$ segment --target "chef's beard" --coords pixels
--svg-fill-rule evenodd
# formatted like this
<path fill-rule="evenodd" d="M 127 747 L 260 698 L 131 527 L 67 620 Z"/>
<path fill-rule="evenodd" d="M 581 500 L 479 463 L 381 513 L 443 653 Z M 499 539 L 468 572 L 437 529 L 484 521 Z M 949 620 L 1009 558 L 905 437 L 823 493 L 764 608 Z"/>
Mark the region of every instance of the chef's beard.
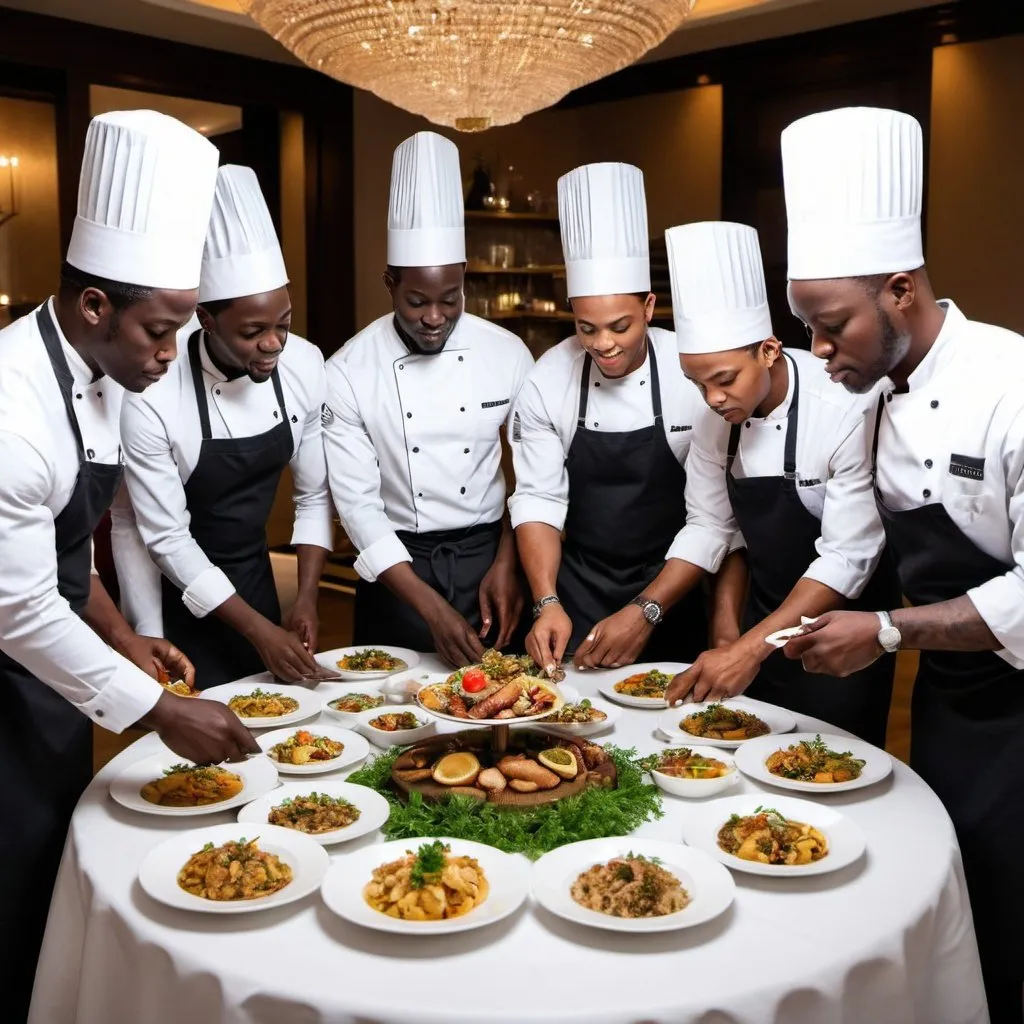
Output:
<path fill-rule="evenodd" d="M 909 333 L 900 333 L 880 303 L 876 303 L 876 309 L 880 330 L 879 344 L 880 350 L 878 358 L 858 375 L 860 383 L 851 384 L 847 381 L 842 382 L 850 393 L 861 394 L 868 392 L 877 382 L 889 374 L 892 369 L 905 357 L 910 344 Z"/>

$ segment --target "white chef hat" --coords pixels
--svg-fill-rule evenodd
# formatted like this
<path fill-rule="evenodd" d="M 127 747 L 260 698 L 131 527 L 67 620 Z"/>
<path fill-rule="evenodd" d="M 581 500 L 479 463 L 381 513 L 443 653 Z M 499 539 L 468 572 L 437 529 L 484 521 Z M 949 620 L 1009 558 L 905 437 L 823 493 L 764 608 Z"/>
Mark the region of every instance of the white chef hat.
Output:
<path fill-rule="evenodd" d="M 172 117 L 149 110 L 107 112 L 92 119 L 87 132 L 79 186 L 77 211 L 66 261 L 84 273 L 144 287 L 189 290 L 198 287 L 201 260 L 217 174 L 218 150 L 209 140 Z"/>
<path fill-rule="evenodd" d="M 287 285 L 288 277 L 280 246 L 269 211 L 255 172 L 249 167 L 225 164 L 218 172 L 212 212 L 207 233 L 199 287 L 199 302 L 228 299 L 272 291 Z"/>
<path fill-rule="evenodd" d="M 923 170 L 922 128 L 912 116 L 892 110 L 861 107 L 845 108 L 808 116 L 791 123 L 780 135 L 788 222 L 788 275 L 791 280 L 827 279 L 915 270 L 924 264 L 921 225 Z"/>
<path fill-rule="evenodd" d="M 453 142 L 433 132 L 425 131 L 417 133 L 399 145 L 394 152 L 389 203 L 387 259 L 389 265 L 399 267 L 441 266 L 465 262 L 466 256 L 462 186 L 458 149 Z"/>
<path fill-rule="evenodd" d="M 649 292 L 651 287 L 647 212 L 643 176 L 638 167 L 622 163 L 595 163 L 576 168 L 558 180 L 559 218 L 569 297 Z"/>
<path fill-rule="evenodd" d="M 703 222 L 670 228 L 665 232 L 678 351 L 683 354 L 698 354 L 736 349 L 762 341 L 773 335 L 757 231 L 747 225 L 725 222 Z"/>

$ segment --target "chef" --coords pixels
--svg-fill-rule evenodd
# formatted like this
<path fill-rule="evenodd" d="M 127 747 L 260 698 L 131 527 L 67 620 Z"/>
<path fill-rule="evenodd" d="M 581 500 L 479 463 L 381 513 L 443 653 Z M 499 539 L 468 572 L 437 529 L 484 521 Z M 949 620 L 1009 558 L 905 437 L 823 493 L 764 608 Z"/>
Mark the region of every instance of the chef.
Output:
<path fill-rule="evenodd" d="M 72 810 L 92 775 L 91 740 L 93 723 L 119 733 L 133 724 L 155 729 L 177 755 L 212 763 L 259 751 L 250 734 L 224 705 L 178 697 L 162 689 L 153 677 L 165 669 L 173 678 L 192 675 L 188 661 L 167 641 L 134 634 L 90 568 L 92 535 L 121 481 L 118 417 L 124 390 L 140 392 L 162 375 L 175 355 L 175 332 L 192 317 L 203 241 L 214 187 L 218 154 L 211 143 L 173 119 L 147 110 L 105 114 L 92 120 L 86 137 L 75 222 L 58 293 L 29 315 L 0 332 L 0 612 L 0 774 L 3 778 L 0 901 L 3 907 L 0 952 L 6 978 L 4 1008 L 8 1020 L 25 1020 L 50 895 Z"/>
<path fill-rule="evenodd" d="M 673 333 L 650 327 L 656 297 L 651 292 L 647 214 L 642 172 L 629 164 L 602 163 L 580 166 L 558 181 L 559 213 L 568 290 L 577 333 L 543 355 L 530 374 L 517 402 L 512 434 L 516 489 L 509 503 L 520 555 L 532 591 L 534 622 L 526 650 L 541 665 L 553 669 L 569 651 L 580 668 L 630 664 L 644 652 L 649 660 L 693 658 L 707 646 L 706 614 L 699 584 L 706 572 L 718 569 L 706 548 L 681 535 L 686 515 L 686 460 L 694 425 L 704 405 L 680 372 Z"/>
<path fill-rule="evenodd" d="M 716 608 L 740 609 L 740 618 L 714 632 L 738 635 L 733 644 L 705 652 L 669 686 L 667 698 L 720 699 L 741 693 L 820 718 L 884 747 L 895 660 L 890 654 L 858 673 L 842 679 L 810 673 L 764 641 L 771 633 L 852 601 L 866 609 L 899 604 L 900 592 L 888 560 L 876 573 L 886 540 L 875 512 L 866 439 L 867 413 L 876 407 L 878 387 L 858 396 L 832 386 L 809 351 L 783 351 L 772 329 L 757 231 L 746 225 L 716 222 L 672 227 L 666 233 L 677 339 L 683 371 L 698 387 L 713 416 L 729 424 L 726 436 L 698 428 L 691 446 L 687 472 L 693 484 L 688 523 L 728 541 L 738 527 L 744 540 L 750 582 L 737 573 L 722 573 L 718 587 L 737 586 L 737 596 L 715 600 Z"/>
<path fill-rule="evenodd" d="M 836 611 L 823 615 L 785 650 L 811 671 L 842 675 L 860 670 L 887 651 L 920 650 L 920 665 L 913 691 L 911 764 L 941 797 L 956 827 L 973 908 L 992 1021 L 1020 1023 L 1024 982 L 1024 939 L 1017 924 L 1024 916 L 1024 888 L 1018 854 L 1024 842 L 1024 804 L 1015 767 L 1024 753 L 1024 337 L 969 319 L 949 300 L 936 300 L 925 268 L 921 234 L 923 151 L 921 128 L 912 117 L 893 111 L 854 107 L 799 119 L 781 134 L 789 232 L 789 303 L 811 332 L 813 350 L 834 382 L 861 394 L 888 377 L 877 408 L 873 455 L 876 503 L 910 608 L 891 603 L 872 612 Z"/>
<path fill-rule="evenodd" d="M 454 666 L 478 661 L 484 640 L 498 648 L 507 644 L 518 624 L 523 602 L 513 538 L 504 510 L 506 486 L 501 467 L 500 433 L 532 360 L 524 344 L 510 332 L 464 312 L 465 232 L 457 146 L 433 132 L 420 132 L 403 142 L 394 153 L 387 240 L 388 266 L 384 279 L 394 307 L 344 345 L 327 363 L 328 397 L 325 413 L 325 441 L 332 494 L 342 523 L 359 553 L 354 635 L 356 644 L 389 643 L 421 650 L 435 649 Z"/>
<path fill-rule="evenodd" d="M 317 586 L 334 535 L 320 420 L 327 387 L 320 350 L 290 331 L 291 309 L 287 273 L 269 211 L 252 168 L 228 165 L 219 169 L 199 284 L 198 326 L 163 380 L 148 391 L 125 399 L 121 423 L 128 489 L 145 551 L 132 541 L 130 518 L 117 508 L 112 531 L 120 578 L 152 579 L 150 557 L 164 574 L 143 600 L 139 586 L 130 614 L 180 647 L 194 663 L 200 690 L 267 669 L 286 682 L 296 683 L 325 675 L 310 653 L 317 647 Z M 266 527 L 282 473 L 290 464 L 294 483 L 295 518 L 291 543 L 297 547 L 298 598 L 284 627 L 267 546 Z"/>

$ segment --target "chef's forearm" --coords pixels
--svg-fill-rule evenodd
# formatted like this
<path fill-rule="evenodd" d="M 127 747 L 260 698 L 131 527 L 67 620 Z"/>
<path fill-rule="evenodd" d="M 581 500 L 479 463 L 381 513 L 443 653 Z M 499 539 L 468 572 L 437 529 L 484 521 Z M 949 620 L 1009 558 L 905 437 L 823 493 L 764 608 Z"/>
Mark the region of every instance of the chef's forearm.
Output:
<path fill-rule="evenodd" d="M 892 623 L 901 631 L 901 648 L 914 650 L 979 651 L 996 651 L 1003 647 L 982 618 L 970 598 L 966 595 L 951 600 L 935 604 L 891 610 Z"/>
<path fill-rule="evenodd" d="M 768 615 L 739 638 L 761 662 L 777 649 L 764 642 L 766 637 L 781 629 L 800 625 L 802 616 L 812 618 L 843 606 L 847 600 L 843 595 L 816 580 L 802 577 L 776 611 Z"/>
<path fill-rule="evenodd" d="M 715 647 L 733 641 L 738 638 L 748 591 L 749 576 L 745 553 L 741 548 L 727 556 L 718 573 L 711 577 L 711 646 Z"/>
<path fill-rule="evenodd" d="M 670 608 L 685 596 L 693 587 L 698 585 L 705 574 L 704 570 L 695 564 L 676 558 L 669 558 L 663 568 L 651 583 L 643 589 L 642 595 L 659 603 L 666 610 Z"/>
<path fill-rule="evenodd" d="M 557 592 L 557 578 L 561 560 L 562 542 L 560 531 L 545 523 L 529 521 L 518 526 L 515 531 L 515 537 L 521 563 L 529 584 L 534 602 Z"/>
<path fill-rule="evenodd" d="M 378 576 L 378 582 L 383 584 L 402 601 L 414 609 L 424 620 L 428 620 L 439 604 L 445 604 L 444 598 L 417 576 L 409 562 L 399 562 L 387 569 Z"/>
<path fill-rule="evenodd" d="M 87 603 L 82 613 L 82 618 L 107 644 L 119 652 L 123 652 L 126 641 L 135 636 L 135 632 L 120 612 L 98 576 L 93 573 L 90 577 L 90 591 Z"/>
<path fill-rule="evenodd" d="M 253 608 L 236 592 L 229 597 L 211 613 L 226 623 L 243 636 L 251 641 L 264 628 L 269 624 L 269 620 Z"/>
<path fill-rule="evenodd" d="M 297 564 L 297 602 L 317 604 L 319 585 L 328 553 L 325 549 L 317 545 L 301 544 L 296 546 Z"/>

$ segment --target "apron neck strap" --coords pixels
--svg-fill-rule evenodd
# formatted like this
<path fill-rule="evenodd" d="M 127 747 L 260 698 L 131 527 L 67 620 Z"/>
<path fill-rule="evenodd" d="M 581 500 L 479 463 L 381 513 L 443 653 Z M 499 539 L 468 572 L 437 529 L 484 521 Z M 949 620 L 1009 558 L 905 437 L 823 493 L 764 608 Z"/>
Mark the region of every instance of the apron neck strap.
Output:
<path fill-rule="evenodd" d="M 788 366 L 793 375 L 793 392 L 787 415 L 787 429 L 784 450 L 784 478 L 790 480 L 796 479 L 796 451 L 798 432 L 798 422 L 799 376 L 796 363 L 784 355 L 787 360 Z M 740 433 L 740 424 L 734 424 L 731 429 L 728 442 L 726 462 L 726 472 L 730 473 L 738 448 Z"/>
<path fill-rule="evenodd" d="M 660 391 L 660 381 L 654 347 L 648 335 L 645 339 L 651 369 L 652 399 L 651 399 L 655 425 L 660 425 L 663 419 L 662 398 Z M 584 427 L 588 403 L 590 377 L 593 360 L 588 351 L 585 355 L 581 376 L 577 424 L 578 429 Z"/>
<path fill-rule="evenodd" d="M 871 455 L 871 474 L 873 486 L 875 484 L 877 473 L 877 454 L 879 443 L 880 428 L 885 404 L 885 395 L 880 393 L 876 414 L 874 434 L 872 442 Z"/>
<path fill-rule="evenodd" d="M 37 325 L 41 335 L 55 376 L 58 383 L 63 401 L 74 436 L 80 461 L 84 460 L 85 449 L 79 424 L 74 411 L 72 396 L 74 380 L 61 344 L 49 307 L 49 302 L 38 308 L 36 315 Z"/>

